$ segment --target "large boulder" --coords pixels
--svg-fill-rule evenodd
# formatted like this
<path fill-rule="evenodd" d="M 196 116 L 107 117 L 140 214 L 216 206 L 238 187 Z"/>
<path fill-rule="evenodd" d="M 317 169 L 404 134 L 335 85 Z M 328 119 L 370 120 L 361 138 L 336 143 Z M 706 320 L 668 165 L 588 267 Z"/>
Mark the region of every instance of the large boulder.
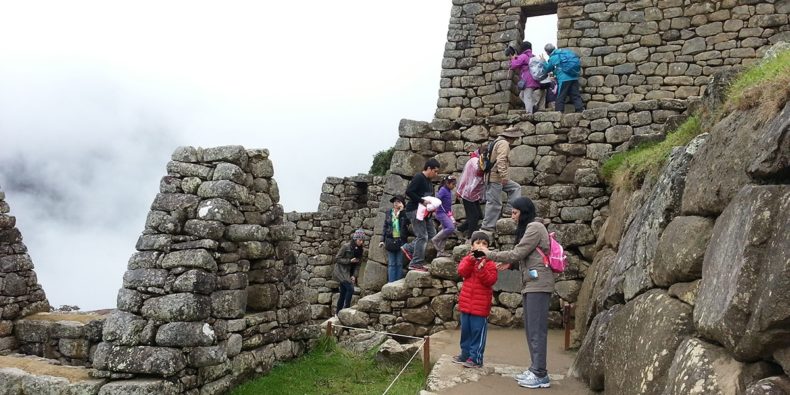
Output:
<path fill-rule="evenodd" d="M 682 341 L 694 332 L 692 321 L 692 307 L 671 297 L 664 290 L 651 290 L 637 297 L 628 303 L 613 316 L 607 329 L 608 334 L 601 350 L 605 367 L 604 372 L 605 392 L 615 394 L 661 394 L 668 380 L 667 373 L 670 367 L 677 348 Z"/>
<path fill-rule="evenodd" d="M 361 277 L 360 287 L 366 290 L 375 291 L 379 291 L 383 285 L 387 283 L 387 266 L 368 259 L 364 266 Z"/>
<path fill-rule="evenodd" d="M 790 160 L 790 140 L 787 136 L 790 122 L 790 102 L 777 117 L 763 127 L 761 118 L 753 110 L 732 112 L 713 127 L 709 141 L 702 147 L 690 165 L 681 208 L 684 214 L 707 215 L 716 215 L 722 212 L 731 200 L 743 186 L 752 183 L 752 179 L 769 180 L 787 179 Z"/>
<path fill-rule="evenodd" d="M 593 318 L 596 317 L 606 304 L 598 300 L 604 285 L 608 277 L 608 272 L 611 268 L 616 254 L 612 249 L 605 248 L 596 255 L 592 265 L 590 267 L 579 291 L 575 307 L 575 327 L 573 339 L 573 343 L 577 345 L 584 339 L 586 334 L 588 325 Z"/>
<path fill-rule="evenodd" d="M 786 376 L 776 376 L 763 379 L 753 384 L 747 388 L 745 395 L 785 395 L 790 394 L 790 379 Z"/>
<path fill-rule="evenodd" d="M 430 273 L 433 277 L 450 280 L 456 281 L 460 281 L 461 278 L 458 274 L 457 269 L 458 265 L 454 259 L 449 257 L 442 257 L 434 259 L 431 263 L 430 268 Z"/>
<path fill-rule="evenodd" d="M 667 385 L 662 395 L 725 394 L 739 394 L 744 392 L 749 384 L 760 379 L 773 371 L 770 364 L 763 362 L 752 364 L 745 364 L 737 361 L 723 348 L 695 338 L 691 338 L 686 340 L 679 346 L 669 371 Z"/>
<path fill-rule="evenodd" d="M 393 154 L 390 167 L 390 172 L 406 177 L 413 177 L 416 173 L 421 172 L 426 161 L 425 157 L 419 154 L 409 151 L 395 151 Z"/>
<path fill-rule="evenodd" d="M 613 317 L 623 306 L 621 305 L 615 305 L 610 309 L 602 312 L 596 315 L 584 337 L 576 356 L 569 370 L 569 375 L 580 379 L 588 385 L 592 390 L 599 391 L 604 389 L 604 382 L 605 376 L 603 354 L 603 347 L 610 333 L 617 336 L 608 330 L 609 325 Z"/>
<path fill-rule="evenodd" d="M 410 288 L 406 288 L 405 279 L 402 279 L 397 281 L 385 284 L 381 289 L 382 297 L 388 300 L 404 300 L 412 294 Z"/>
<path fill-rule="evenodd" d="M 650 269 L 651 278 L 656 285 L 666 287 L 678 282 L 688 282 L 699 278 L 701 274 L 703 258 L 715 222 L 708 218 L 692 216 L 679 216 L 672 220 L 661 235 L 653 264 Z"/>
<path fill-rule="evenodd" d="M 706 337 L 717 341 L 733 353 L 738 360 L 750 361 L 769 357 L 774 350 L 790 344 L 790 327 L 786 324 L 790 319 L 790 306 L 787 302 L 787 296 L 790 291 L 790 237 L 786 224 L 790 223 L 790 186 L 786 185 L 771 186 L 746 186 L 733 199 L 716 222 L 703 265 L 703 274 L 694 312 L 694 321 L 699 331 Z"/>
<path fill-rule="evenodd" d="M 671 220 L 679 211 L 681 198 L 685 182 L 685 175 L 691 160 L 700 146 L 704 146 L 706 135 L 701 135 L 692 140 L 686 147 L 675 148 L 670 155 L 668 162 L 656 182 L 643 206 L 637 210 L 635 215 L 628 225 L 623 237 L 605 288 L 605 298 L 628 301 L 644 291 L 653 287 L 653 283 L 650 277 L 650 266 L 655 255 L 661 233 Z"/>

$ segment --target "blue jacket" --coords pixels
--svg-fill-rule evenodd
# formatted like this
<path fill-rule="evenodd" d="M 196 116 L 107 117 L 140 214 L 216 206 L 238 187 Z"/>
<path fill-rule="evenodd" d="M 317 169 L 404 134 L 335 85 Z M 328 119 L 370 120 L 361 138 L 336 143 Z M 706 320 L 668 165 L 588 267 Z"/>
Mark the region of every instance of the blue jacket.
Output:
<path fill-rule="evenodd" d="M 560 58 L 559 54 L 563 51 L 568 51 L 561 49 L 555 49 L 550 56 L 547 62 L 545 63 L 544 68 L 546 72 L 554 72 L 558 82 L 561 84 L 562 82 L 569 81 L 578 80 L 578 77 L 573 77 L 565 73 L 561 68 L 557 67 L 560 63 Z"/>

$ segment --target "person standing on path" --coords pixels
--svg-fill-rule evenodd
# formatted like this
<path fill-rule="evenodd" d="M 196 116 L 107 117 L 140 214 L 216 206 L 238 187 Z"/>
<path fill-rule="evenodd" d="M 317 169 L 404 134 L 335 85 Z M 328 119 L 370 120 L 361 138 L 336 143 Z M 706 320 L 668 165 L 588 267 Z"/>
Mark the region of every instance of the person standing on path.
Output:
<path fill-rule="evenodd" d="M 579 65 L 579 60 L 577 55 L 568 49 L 558 49 L 551 43 L 545 45 L 544 50 L 550 56 L 544 67 L 545 72 L 553 72 L 557 78 L 558 88 L 555 104 L 555 110 L 560 112 L 564 111 L 566 97 L 570 96 L 576 112 L 582 112 L 584 108 L 583 102 L 580 93 L 580 88 L 578 80 L 580 73 L 580 69 L 567 66 L 567 59 L 576 59 L 571 62 Z"/>
<path fill-rule="evenodd" d="M 510 146 L 515 140 L 523 135 L 520 129 L 512 127 L 503 131 L 496 139 L 491 150 L 490 157 L 492 162 L 492 166 L 486 187 L 486 196 L 485 215 L 481 229 L 485 231 L 492 232 L 495 230 L 496 222 L 500 218 L 502 209 L 502 202 L 501 193 L 504 191 L 507 195 L 507 200 L 509 204 L 521 196 L 521 188 L 519 184 L 509 179 L 509 161 L 508 156 L 510 152 Z"/>
<path fill-rule="evenodd" d="M 498 270 L 518 269 L 521 273 L 523 287 L 521 291 L 524 314 L 524 324 L 531 361 L 531 368 L 516 376 L 519 385 L 528 388 L 550 388 L 550 380 L 547 369 L 547 346 L 549 305 L 554 286 L 554 273 L 544 264 L 542 255 L 536 250 L 549 251 L 550 243 L 547 230 L 543 223 L 536 220 L 536 209 L 530 198 L 522 197 L 514 201 L 511 217 L 517 224 L 516 237 L 518 244 L 508 251 L 490 251 L 483 249 L 489 259 L 496 261 Z"/>
<path fill-rule="evenodd" d="M 487 149 L 487 144 L 481 144 L 478 149 L 470 153 L 470 158 L 466 163 L 458 182 L 457 191 L 458 196 L 461 198 L 466 216 L 465 222 L 458 227 L 458 230 L 465 233 L 467 240 L 471 239 L 472 234 L 479 229 L 479 223 L 482 216 L 481 202 L 485 191 L 484 173 L 480 166 L 480 158 L 485 156 Z"/>
<path fill-rule="evenodd" d="M 379 244 L 380 248 L 385 248 L 387 254 L 388 282 L 393 282 L 403 278 L 403 264 L 404 256 L 400 248 L 407 243 L 407 228 L 408 220 L 406 216 L 404 208 L 405 198 L 397 194 L 389 200 L 393 204 L 393 208 L 385 213 L 385 218 L 384 222 L 381 242 Z"/>
<path fill-rule="evenodd" d="M 427 241 L 436 235 L 436 230 L 434 225 L 430 218 L 425 218 L 420 221 L 417 217 L 417 209 L 423 197 L 429 196 L 433 196 L 434 192 L 433 186 L 431 180 L 437 176 L 440 168 L 440 163 L 434 158 L 427 160 L 422 171 L 414 176 L 408 185 L 406 190 L 406 194 L 408 201 L 405 208 L 407 217 L 411 223 L 413 232 L 417 238 L 413 241 L 413 252 L 411 260 L 409 264 L 409 270 L 426 271 L 424 264 L 425 253 Z"/>
<path fill-rule="evenodd" d="M 333 274 L 334 279 L 339 283 L 339 289 L 340 293 L 337 304 L 336 315 L 343 309 L 351 306 L 351 302 L 354 292 L 354 285 L 356 283 L 364 251 L 364 246 L 365 234 L 363 229 L 357 229 L 352 236 L 352 240 L 348 243 L 343 245 L 338 252 L 335 259 L 335 266 Z"/>

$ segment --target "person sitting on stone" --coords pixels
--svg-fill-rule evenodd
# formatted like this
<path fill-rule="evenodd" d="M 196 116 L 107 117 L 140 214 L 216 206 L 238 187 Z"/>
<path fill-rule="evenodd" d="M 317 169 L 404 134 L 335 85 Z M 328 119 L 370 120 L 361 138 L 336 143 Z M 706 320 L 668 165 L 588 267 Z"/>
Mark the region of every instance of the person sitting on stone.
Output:
<path fill-rule="evenodd" d="M 341 247 L 335 258 L 335 265 L 333 275 L 334 279 L 339 283 L 339 290 L 340 294 L 338 299 L 336 313 L 337 315 L 343 309 L 351 306 L 351 302 L 354 292 L 354 284 L 356 284 L 358 275 L 364 252 L 364 247 L 365 233 L 363 229 L 357 229 L 352 236 L 352 240 Z"/>
<path fill-rule="evenodd" d="M 500 134 L 495 141 L 490 156 L 493 166 L 490 171 L 486 188 L 486 195 L 485 216 L 482 225 L 482 230 L 490 232 L 494 232 L 497 220 L 500 218 L 502 209 L 502 200 L 501 195 L 503 191 L 507 194 L 508 204 L 521 196 L 521 188 L 519 184 L 509 179 L 509 161 L 510 145 L 519 137 L 523 135 L 520 129 L 514 127 L 506 129 Z"/>

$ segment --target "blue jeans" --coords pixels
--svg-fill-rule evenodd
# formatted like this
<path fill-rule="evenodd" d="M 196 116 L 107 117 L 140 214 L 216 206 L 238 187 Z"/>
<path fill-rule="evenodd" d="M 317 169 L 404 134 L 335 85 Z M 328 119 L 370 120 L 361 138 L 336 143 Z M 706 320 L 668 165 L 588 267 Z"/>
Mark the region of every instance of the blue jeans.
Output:
<path fill-rule="evenodd" d="M 411 222 L 413 231 L 416 237 L 413 243 L 413 253 L 410 265 L 423 265 L 425 256 L 426 245 L 427 241 L 436 235 L 436 230 L 431 217 L 421 221 L 416 219 L 417 209 L 406 213 L 407 216 Z"/>
<path fill-rule="evenodd" d="M 339 288 L 340 294 L 338 300 L 336 314 L 340 312 L 343 309 L 351 306 L 351 302 L 354 292 L 354 287 L 352 283 L 347 281 L 339 283 Z"/>
<path fill-rule="evenodd" d="M 403 277 L 403 264 L 404 256 L 401 250 L 396 251 L 387 251 L 388 271 L 388 282 L 393 282 L 399 280 Z"/>
<path fill-rule="evenodd" d="M 461 323 L 461 335 L 460 344 L 461 350 L 460 359 L 465 361 L 467 358 L 471 358 L 476 364 L 483 365 L 483 355 L 485 347 L 487 335 L 487 317 L 482 317 L 462 312 L 460 317 Z"/>

